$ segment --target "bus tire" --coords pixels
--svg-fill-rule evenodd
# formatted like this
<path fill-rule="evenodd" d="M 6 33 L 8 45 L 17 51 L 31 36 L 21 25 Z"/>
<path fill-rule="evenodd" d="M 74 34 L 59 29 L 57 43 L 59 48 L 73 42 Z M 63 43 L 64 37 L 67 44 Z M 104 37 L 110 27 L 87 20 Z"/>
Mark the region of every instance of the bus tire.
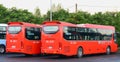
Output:
<path fill-rule="evenodd" d="M 77 58 L 81 58 L 83 55 L 83 48 L 81 47 L 79 47 L 77 51 L 77 55 L 76 56 Z"/>
<path fill-rule="evenodd" d="M 59 55 L 60 58 L 65 58 L 67 56 L 63 55 Z"/>
<path fill-rule="evenodd" d="M 23 54 L 27 57 L 30 57 L 34 55 L 28 54 Z"/>
<path fill-rule="evenodd" d="M 110 47 L 107 47 L 106 50 L 106 54 L 109 55 L 110 55 L 111 51 Z"/>
<path fill-rule="evenodd" d="M 0 48 L 0 54 L 2 54 L 6 52 L 5 47 L 6 46 L 1 45 Z"/>

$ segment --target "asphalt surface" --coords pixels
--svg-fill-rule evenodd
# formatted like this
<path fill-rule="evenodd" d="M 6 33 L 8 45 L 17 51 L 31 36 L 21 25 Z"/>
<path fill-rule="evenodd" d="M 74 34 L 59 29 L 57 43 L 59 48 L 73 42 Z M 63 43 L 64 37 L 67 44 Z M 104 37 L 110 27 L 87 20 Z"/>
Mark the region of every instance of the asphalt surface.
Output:
<path fill-rule="evenodd" d="M 49 55 L 45 56 L 41 55 L 37 55 L 29 57 L 27 57 L 23 54 L 0 54 L 0 62 L 120 62 L 120 53 L 118 52 L 116 53 L 115 53 L 108 55 L 102 54 L 90 55 L 86 55 L 81 58 L 69 57 L 61 57 L 53 55 Z"/>

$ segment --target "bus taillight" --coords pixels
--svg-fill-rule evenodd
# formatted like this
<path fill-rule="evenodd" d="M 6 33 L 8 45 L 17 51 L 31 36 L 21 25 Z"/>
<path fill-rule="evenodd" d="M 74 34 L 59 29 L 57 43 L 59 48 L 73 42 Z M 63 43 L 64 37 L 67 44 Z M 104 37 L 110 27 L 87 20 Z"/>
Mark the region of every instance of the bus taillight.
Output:
<path fill-rule="evenodd" d="M 24 48 L 23 42 L 21 40 L 21 48 Z"/>

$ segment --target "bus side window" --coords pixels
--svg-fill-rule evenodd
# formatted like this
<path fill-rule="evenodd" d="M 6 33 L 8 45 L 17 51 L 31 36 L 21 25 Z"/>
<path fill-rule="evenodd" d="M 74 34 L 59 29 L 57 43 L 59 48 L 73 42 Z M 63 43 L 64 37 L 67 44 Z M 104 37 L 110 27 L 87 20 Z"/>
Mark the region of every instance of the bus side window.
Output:
<path fill-rule="evenodd" d="M 79 36 L 79 40 L 82 40 L 82 36 L 80 34 Z"/>

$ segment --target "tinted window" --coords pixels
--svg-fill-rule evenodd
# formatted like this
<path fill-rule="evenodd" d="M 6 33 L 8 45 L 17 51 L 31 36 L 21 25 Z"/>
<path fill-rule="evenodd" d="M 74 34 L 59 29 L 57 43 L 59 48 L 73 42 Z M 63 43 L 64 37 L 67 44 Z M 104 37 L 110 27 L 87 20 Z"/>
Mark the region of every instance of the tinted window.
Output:
<path fill-rule="evenodd" d="M 99 40 L 111 40 L 113 31 L 111 30 L 102 29 L 98 29 L 99 36 Z"/>
<path fill-rule="evenodd" d="M 85 28 L 76 28 L 76 31 L 79 32 L 87 32 L 87 29 Z"/>
<path fill-rule="evenodd" d="M 21 30 L 21 26 L 9 26 L 8 28 L 8 32 L 11 34 L 16 34 L 20 32 Z"/>
<path fill-rule="evenodd" d="M 44 33 L 49 34 L 53 34 L 57 32 L 59 28 L 57 27 L 59 26 L 44 26 L 43 29 Z"/>
<path fill-rule="evenodd" d="M 0 39 L 6 39 L 6 34 L 1 34 L 0 32 Z"/>
<path fill-rule="evenodd" d="M 111 30 L 104 29 L 90 28 L 74 27 L 64 27 L 63 31 L 64 29 L 63 37 L 67 40 L 111 40 L 113 31 Z"/>
<path fill-rule="evenodd" d="M 0 26 L 0 31 L 6 31 L 6 27 L 4 26 Z"/>
<path fill-rule="evenodd" d="M 32 40 L 40 40 L 41 36 L 39 35 L 41 35 L 40 28 L 28 27 L 25 29 L 25 35 L 27 39 Z"/>
<path fill-rule="evenodd" d="M 80 37 L 76 31 L 76 27 L 64 27 L 63 31 L 64 29 L 64 32 L 63 37 L 67 40 L 79 40 L 80 38 Z"/>

